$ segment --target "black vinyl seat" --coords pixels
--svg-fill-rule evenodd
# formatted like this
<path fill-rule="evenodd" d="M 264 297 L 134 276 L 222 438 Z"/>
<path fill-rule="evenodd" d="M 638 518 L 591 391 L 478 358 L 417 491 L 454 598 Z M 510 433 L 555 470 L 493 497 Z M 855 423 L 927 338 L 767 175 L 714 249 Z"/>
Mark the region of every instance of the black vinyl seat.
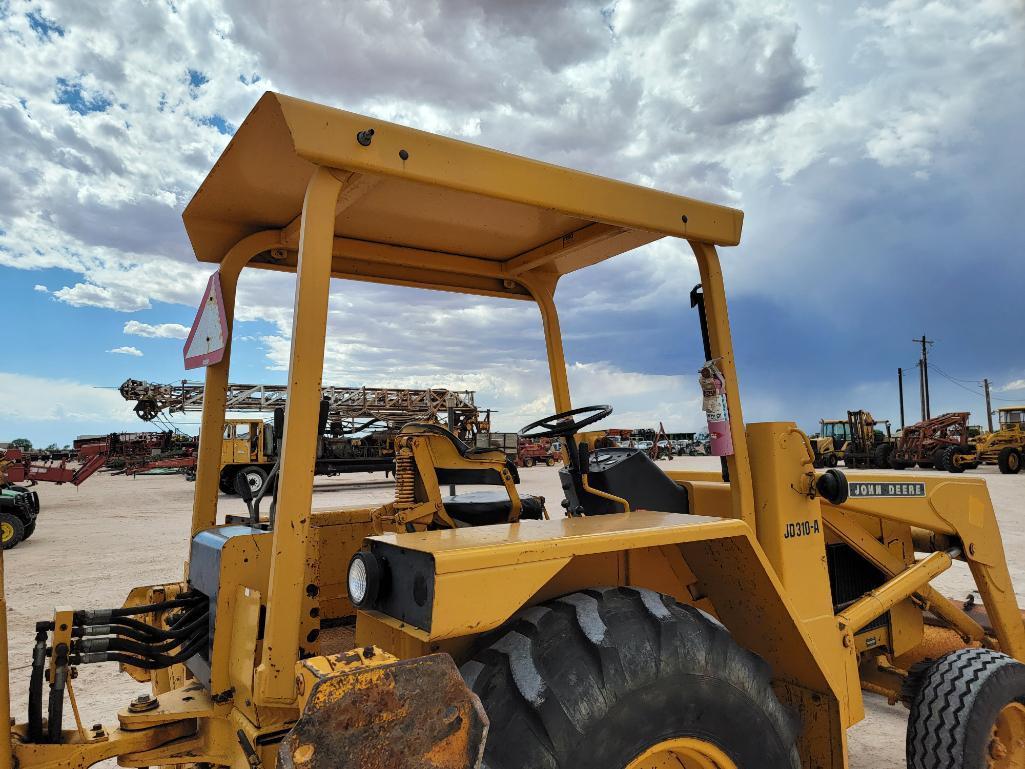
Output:
<path fill-rule="evenodd" d="M 458 522 L 471 526 L 476 526 L 507 523 L 511 512 L 511 501 L 503 490 L 488 490 L 476 491 L 442 497 L 442 503 L 451 517 Z M 539 496 L 521 496 L 521 519 L 538 520 L 543 518 L 544 498 Z"/>

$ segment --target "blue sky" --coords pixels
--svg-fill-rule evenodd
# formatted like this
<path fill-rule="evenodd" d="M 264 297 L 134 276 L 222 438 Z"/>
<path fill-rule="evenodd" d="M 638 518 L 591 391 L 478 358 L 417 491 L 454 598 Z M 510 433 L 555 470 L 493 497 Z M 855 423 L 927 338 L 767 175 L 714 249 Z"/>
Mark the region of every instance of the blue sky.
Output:
<path fill-rule="evenodd" d="M 127 377 L 161 381 L 182 379 L 181 342 L 210 270 L 195 264 L 180 222 L 181 210 L 261 92 L 271 89 L 578 168 L 740 207 L 747 213 L 742 245 L 722 252 L 747 420 L 793 419 L 806 428 L 856 407 L 897 420 L 896 368 L 905 367 L 909 422 L 918 416 L 915 336 L 933 338 L 933 411 L 971 410 L 975 424 L 985 420 L 979 379 L 993 381 L 995 406 L 1025 400 L 1025 353 L 1022 348 L 1025 225 L 1020 212 L 1025 180 L 1025 8 L 1016 0 L 879 0 L 851 3 L 666 0 L 547 3 L 377 2 L 295 12 L 275 2 L 85 3 L 0 1 L 0 40 L 20 54 L 0 62 L 0 274 L 8 352 L 0 362 L 0 441 L 23 435 L 40 444 L 67 442 L 77 434 L 142 428 L 113 389 Z M 551 411 L 538 314 L 528 305 L 356 284 L 338 284 L 332 301 L 325 379 L 329 383 L 470 388 L 509 430 Z M 568 278 L 559 290 L 575 403 L 613 402 L 619 423 L 693 429 L 702 423 L 695 374 L 702 352 L 687 294 L 698 278 L 686 244 L 662 242 Z M 283 275 L 245 277 L 232 380 L 283 382 L 291 327 L 291 286 Z M 188 431 L 196 417 L 175 418 Z"/>

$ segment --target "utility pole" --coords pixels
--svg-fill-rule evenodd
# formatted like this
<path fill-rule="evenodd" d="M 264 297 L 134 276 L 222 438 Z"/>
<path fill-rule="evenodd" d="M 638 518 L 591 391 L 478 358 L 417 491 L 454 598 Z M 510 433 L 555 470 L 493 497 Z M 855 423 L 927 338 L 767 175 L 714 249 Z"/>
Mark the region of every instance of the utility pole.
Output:
<path fill-rule="evenodd" d="M 900 421 L 901 429 L 903 430 L 905 426 L 904 392 L 903 387 L 903 369 L 898 367 L 898 385 L 899 393 L 900 415 Z"/>
<path fill-rule="evenodd" d="M 991 400 L 990 387 L 990 383 L 988 379 L 984 379 L 983 382 L 985 394 L 987 423 L 989 432 L 993 432 L 993 426 Z"/>
<path fill-rule="evenodd" d="M 921 339 L 911 340 L 917 343 L 921 343 L 922 355 L 920 362 L 921 375 L 922 383 L 923 419 L 927 419 L 931 418 L 931 414 L 928 371 L 928 355 L 927 350 L 929 345 L 933 344 L 933 340 L 928 340 L 923 333 Z"/>
<path fill-rule="evenodd" d="M 926 393 L 922 360 L 920 359 L 917 363 L 919 370 L 919 376 L 920 394 L 922 421 L 927 419 Z"/>

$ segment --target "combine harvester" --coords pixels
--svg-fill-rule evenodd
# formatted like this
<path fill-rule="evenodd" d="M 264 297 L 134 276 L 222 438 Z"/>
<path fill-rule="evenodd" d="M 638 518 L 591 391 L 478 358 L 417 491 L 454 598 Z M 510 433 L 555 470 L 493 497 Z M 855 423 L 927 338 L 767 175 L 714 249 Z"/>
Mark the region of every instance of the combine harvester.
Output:
<path fill-rule="evenodd" d="M 247 117 L 183 214 L 198 260 L 215 266 L 225 323 L 208 337 L 230 339 L 239 275 L 245 267 L 297 273 L 283 442 L 270 519 L 259 511 L 266 495 L 247 495 L 248 521 L 219 526 L 218 485 L 231 345 L 210 351 L 187 567 L 161 584 L 139 586 L 118 609 L 60 608 L 38 624 L 28 679 L 28 713 L 12 723 L 0 712 L 0 769 L 79 769 L 115 757 L 120 766 L 359 769 L 656 769 L 843 769 L 848 766 L 847 730 L 865 717 L 865 689 L 910 708 L 906 754 L 913 769 L 1011 769 L 1025 764 L 1025 631 L 994 511 L 983 479 L 862 473 L 850 483 L 838 469 L 815 469 L 810 442 L 792 421 L 744 424 L 718 248 L 740 243 L 741 211 L 549 165 L 268 92 Z M 397 436 L 395 499 L 381 506 L 311 510 L 329 296 L 332 277 L 535 302 L 541 314 L 556 414 L 524 427 L 520 435 L 560 441 L 565 514 L 549 518 L 546 501 L 518 490 L 516 469 L 502 451 L 472 448 L 438 424 L 406 424 Z M 724 472 L 665 471 L 642 450 L 594 447 L 603 433 L 589 430 L 613 409 L 572 405 L 554 291 L 561 277 L 662 238 L 690 245 L 704 286 L 701 385 L 713 451 L 724 458 Z M 62 728 L 79 667 L 114 663 L 150 687 L 101 724 Z M 929 584 L 957 560 L 970 567 L 988 618 L 984 626 Z M 448 485 L 493 485 L 494 493 L 442 494 Z M 29 657 L 20 639 L 12 660 Z"/>

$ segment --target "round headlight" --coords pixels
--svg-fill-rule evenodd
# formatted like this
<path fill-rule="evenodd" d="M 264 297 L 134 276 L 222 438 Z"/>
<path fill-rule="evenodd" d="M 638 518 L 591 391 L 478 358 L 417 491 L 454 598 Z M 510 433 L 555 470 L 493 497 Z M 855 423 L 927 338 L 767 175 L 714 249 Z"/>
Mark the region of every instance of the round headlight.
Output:
<path fill-rule="evenodd" d="M 361 608 L 372 605 L 378 596 L 381 583 L 381 567 L 377 558 L 370 552 L 360 551 L 355 554 L 350 562 L 348 571 L 347 584 L 349 598 L 354 605 Z"/>

